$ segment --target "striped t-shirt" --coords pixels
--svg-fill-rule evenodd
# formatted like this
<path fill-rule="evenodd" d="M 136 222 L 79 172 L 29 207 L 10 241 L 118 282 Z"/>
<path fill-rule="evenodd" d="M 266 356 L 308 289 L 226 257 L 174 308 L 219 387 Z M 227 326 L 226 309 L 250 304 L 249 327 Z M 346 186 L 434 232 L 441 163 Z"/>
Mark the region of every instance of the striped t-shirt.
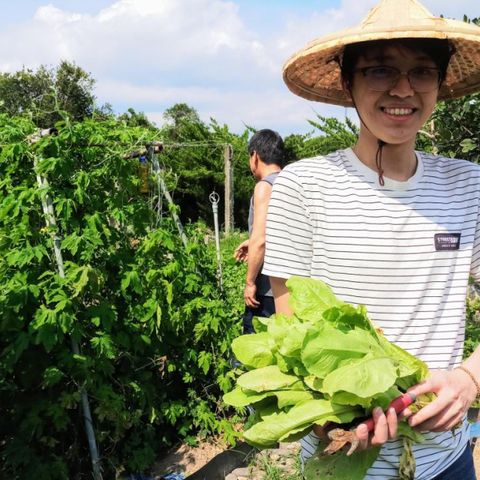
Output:
<path fill-rule="evenodd" d="M 263 274 L 283 278 L 296 275 L 321 279 L 330 286 L 338 297 L 349 303 L 366 305 L 370 318 L 381 328 L 388 339 L 426 362 L 430 369 L 451 369 L 462 360 L 465 324 L 465 302 L 470 274 L 480 280 L 480 167 L 473 163 L 417 152 L 418 165 L 414 176 L 404 183 L 386 178 L 383 188 L 378 184 L 378 174 L 360 161 L 350 148 L 322 157 L 302 160 L 286 167 L 276 180 L 270 200 L 267 221 L 267 241 Z M 466 426 L 453 432 L 428 433 L 424 444 L 414 446 L 417 465 L 416 479 L 431 479 L 452 463 L 462 452 L 468 442 L 468 432 Z M 367 479 L 396 478 L 401 445 L 399 441 L 390 441 L 383 447 L 379 459 L 368 472 Z"/>

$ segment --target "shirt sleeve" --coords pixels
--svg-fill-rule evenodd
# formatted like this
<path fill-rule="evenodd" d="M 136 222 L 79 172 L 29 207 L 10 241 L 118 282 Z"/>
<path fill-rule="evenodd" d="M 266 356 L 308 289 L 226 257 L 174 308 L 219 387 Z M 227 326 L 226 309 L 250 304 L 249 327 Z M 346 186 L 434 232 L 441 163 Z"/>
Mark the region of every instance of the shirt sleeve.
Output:
<path fill-rule="evenodd" d="M 312 240 L 313 228 L 308 202 L 301 179 L 296 173 L 287 167 L 279 175 L 274 183 L 268 209 L 266 228 L 266 247 L 263 271 L 265 275 L 282 278 L 288 278 L 293 275 L 309 277 L 311 272 L 312 248 Z"/>

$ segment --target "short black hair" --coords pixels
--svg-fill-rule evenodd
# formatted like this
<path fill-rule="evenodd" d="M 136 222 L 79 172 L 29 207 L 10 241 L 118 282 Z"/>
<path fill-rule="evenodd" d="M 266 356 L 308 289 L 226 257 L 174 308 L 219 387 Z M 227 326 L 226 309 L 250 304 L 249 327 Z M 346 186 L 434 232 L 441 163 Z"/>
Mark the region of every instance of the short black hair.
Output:
<path fill-rule="evenodd" d="M 365 52 L 378 50 L 380 52 L 390 45 L 397 45 L 413 51 L 418 51 L 423 53 L 430 57 L 440 71 L 440 84 L 445 79 L 450 59 L 454 51 L 454 47 L 448 40 L 444 39 L 414 38 L 403 38 L 401 39 L 378 40 L 356 43 L 348 45 L 344 48 L 343 56 L 340 64 L 342 80 L 348 85 L 352 85 L 354 72 L 358 61 L 361 56 L 365 56 Z"/>
<path fill-rule="evenodd" d="M 269 129 L 263 129 L 257 131 L 251 138 L 248 144 L 248 151 L 251 156 L 255 152 L 259 155 L 260 159 L 266 164 L 275 164 L 283 167 L 285 163 L 285 151 L 283 139 L 277 132 Z"/>

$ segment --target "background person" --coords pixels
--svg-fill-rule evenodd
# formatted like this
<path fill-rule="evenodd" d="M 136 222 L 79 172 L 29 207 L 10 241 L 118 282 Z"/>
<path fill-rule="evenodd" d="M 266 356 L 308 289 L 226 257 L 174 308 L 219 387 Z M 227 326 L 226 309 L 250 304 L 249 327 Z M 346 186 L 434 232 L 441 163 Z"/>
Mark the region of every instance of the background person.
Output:
<path fill-rule="evenodd" d="M 426 362 L 430 369 L 429 379 L 411 389 L 416 394 L 434 392 L 438 397 L 408 420 L 411 426 L 425 432 L 425 443 L 414 445 L 416 479 L 471 480 L 475 478 L 466 419 L 467 410 L 480 392 L 480 349 L 462 363 L 465 322 L 465 302 L 470 274 L 480 281 L 480 167 L 472 163 L 414 151 L 416 135 L 431 114 L 438 99 L 453 97 L 480 90 L 480 63 L 476 57 L 480 51 L 480 27 L 435 17 L 414 0 L 384 0 L 368 14 L 361 26 L 316 41 L 290 59 L 284 68 L 284 79 L 292 91 L 308 99 L 355 107 L 361 121 L 359 137 L 355 147 L 324 156 L 299 161 L 285 168 L 276 181 L 272 192 L 267 223 L 267 246 L 263 273 L 271 276 L 277 312 L 291 314 L 285 280 L 293 275 L 317 278 L 328 284 L 337 296 L 348 303 L 366 305 L 371 318 L 390 340 Z M 358 426 L 356 432 L 364 449 L 369 445 L 383 445 L 377 460 L 367 473 L 366 479 L 396 479 L 403 442 L 395 440 L 398 420 L 395 412 L 374 409 L 375 431 L 369 436 L 365 425 Z M 314 453 L 318 437 L 312 434 L 302 441 L 303 459 Z"/>
<path fill-rule="evenodd" d="M 267 129 L 256 131 L 249 142 L 248 148 L 250 169 L 257 183 L 250 201 L 250 207 L 248 220 L 249 238 L 238 246 L 234 254 L 235 258 L 240 261 L 247 261 L 247 271 L 244 290 L 245 308 L 243 319 L 243 333 L 254 333 L 252 321 L 254 316 L 269 317 L 275 312 L 273 296 L 268 277 L 261 273 L 265 250 L 265 228 L 268 205 L 273 185 L 285 162 L 285 156 L 283 140 L 277 132 Z"/>

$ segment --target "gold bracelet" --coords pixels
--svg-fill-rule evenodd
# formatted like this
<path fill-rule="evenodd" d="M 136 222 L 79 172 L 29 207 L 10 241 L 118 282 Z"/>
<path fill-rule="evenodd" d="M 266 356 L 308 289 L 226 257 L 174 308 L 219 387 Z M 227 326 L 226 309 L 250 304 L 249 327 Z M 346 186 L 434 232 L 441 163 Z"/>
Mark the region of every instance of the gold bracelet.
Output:
<path fill-rule="evenodd" d="M 456 368 L 456 369 L 461 370 L 467 374 L 470 378 L 476 387 L 477 393 L 476 398 L 480 397 L 480 385 L 470 370 L 465 367 L 466 366 L 461 365 L 457 367 Z"/>

